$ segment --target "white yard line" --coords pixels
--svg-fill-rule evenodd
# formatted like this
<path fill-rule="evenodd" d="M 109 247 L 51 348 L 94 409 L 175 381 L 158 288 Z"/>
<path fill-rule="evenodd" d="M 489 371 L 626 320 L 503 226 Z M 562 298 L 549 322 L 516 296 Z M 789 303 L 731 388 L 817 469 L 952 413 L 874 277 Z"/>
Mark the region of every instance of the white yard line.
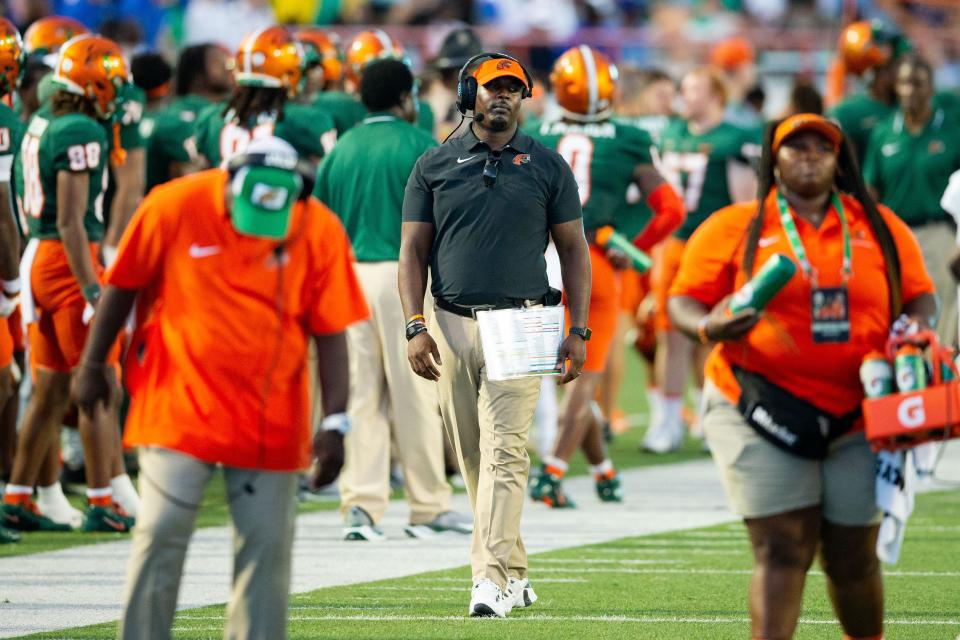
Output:
<path fill-rule="evenodd" d="M 576 510 L 552 510 L 542 505 L 526 503 L 523 524 L 524 540 L 530 553 L 601 543 L 628 536 L 655 534 L 707 526 L 737 520 L 726 508 L 719 479 L 711 460 L 705 460 L 627 471 L 622 474 L 627 498 L 623 505 L 602 504 L 596 499 L 591 478 L 571 478 L 566 484 L 567 492 L 580 504 Z M 0 560 L 0 638 L 117 620 L 121 613 L 121 600 L 129 541 L 119 541 Z M 469 563 L 468 537 L 448 534 L 428 540 L 412 540 L 402 534 L 408 512 L 403 502 L 393 502 L 381 524 L 390 539 L 374 544 L 341 541 L 341 519 L 335 511 L 300 515 L 294 552 L 292 591 L 297 594 L 320 588 L 369 582 L 458 567 Z M 180 591 L 179 608 L 186 609 L 226 602 L 229 596 L 231 539 L 227 526 L 197 530 L 193 538 Z M 621 547 L 584 551 L 586 557 L 598 553 L 662 554 L 681 549 L 683 554 L 736 554 L 747 543 L 734 535 L 694 533 L 680 541 L 635 540 Z M 555 559 L 532 559 L 534 581 L 571 580 L 557 575 L 571 571 Z M 746 618 L 637 618 L 609 618 L 621 622 L 744 622 Z M 321 620 L 460 620 L 456 617 L 317 617 Z M 612 568 L 621 573 L 685 573 L 694 569 Z M 940 468 L 956 469 L 960 464 L 960 447 L 951 447 Z M 460 588 L 447 577 L 450 589 L 462 589 L 465 609 L 471 575 L 465 569 Z M 588 618 L 522 616 L 513 620 L 595 620 Z M 952 624 L 944 621 L 890 621 L 890 624 Z M 465 495 L 455 496 L 454 509 L 468 511 Z M 668 565 L 669 559 L 646 561 Z M 627 567 L 645 562 L 621 563 Z M 924 572 L 900 572 L 910 576 Z"/>

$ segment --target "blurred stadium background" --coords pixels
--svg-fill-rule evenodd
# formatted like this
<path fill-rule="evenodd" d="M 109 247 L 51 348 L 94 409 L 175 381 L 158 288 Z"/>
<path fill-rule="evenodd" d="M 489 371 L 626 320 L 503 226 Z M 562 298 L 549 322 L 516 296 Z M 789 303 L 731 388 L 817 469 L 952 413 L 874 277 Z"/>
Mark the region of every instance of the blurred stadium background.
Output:
<path fill-rule="evenodd" d="M 588 44 L 600 48 L 622 67 L 661 68 L 677 79 L 684 71 L 708 61 L 713 44 L 739 35 L 755 50 L 757 84 L 764 92 L 763 115 L 774 118 L 786 107 L 791 89 L 797 82 L 811 84 L 822 93 L 841 27 L 856 19 L 876 20 L 906 36 L 920 54 L 934 65 L 939 90 L 960 86 L 960 0 L 350 0 L 38 0 L 6 0 L 3 11 L 22 29 L 41 16 L 53 14 L 74 17 L 92 28 L 106 29 L 131 52 L 154 49 L 166 53 L 172 61 L 178 48 L 193 43 L 215 41 L 235 50 L 242 36 L 261 26 L 278 23 L 328 26 L 348 41 L 353 35 L 370 26 L 380 26 L 403 45 L 418 72 L 428 71 L 447 32 L 466 24 L 476 29 L 487 49 L 505 49 L 526 63 L 543 79 L 557 56 L 572 44 Z"/>

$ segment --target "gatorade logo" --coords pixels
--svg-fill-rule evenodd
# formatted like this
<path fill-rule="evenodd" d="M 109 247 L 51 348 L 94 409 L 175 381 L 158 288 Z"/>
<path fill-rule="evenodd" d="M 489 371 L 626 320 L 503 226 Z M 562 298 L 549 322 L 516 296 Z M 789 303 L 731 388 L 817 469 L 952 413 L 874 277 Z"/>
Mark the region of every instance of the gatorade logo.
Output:
<path fill-rule="evenodd" d="M 915 396 L 903 400 L 898 407 L 897 412 L 898 419 L 902 426 L 909 428 L 916 428 L 921 426 L 925 423 L 926 419 L 922 396 Z"/>
<path fill-rule="evenodd" d="M 909 367 L 898 367 L 896 374 L 898 388 L 902 390 L 911 390 L 915 389 L 917 382 L 913 369 Z"/>

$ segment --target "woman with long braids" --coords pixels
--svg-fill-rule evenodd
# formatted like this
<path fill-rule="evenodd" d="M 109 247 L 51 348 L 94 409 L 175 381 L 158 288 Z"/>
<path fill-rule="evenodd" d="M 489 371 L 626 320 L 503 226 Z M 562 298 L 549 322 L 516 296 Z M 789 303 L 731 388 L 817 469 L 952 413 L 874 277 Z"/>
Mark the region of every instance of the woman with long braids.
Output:
<path fill-rule="evenodd" d="M 906 225 L 888 209 L 877 205 L 867 192 L 851 144 L 837 126 L 817 114 L 799 114 L 770 125 L 765 132 L 757 201 L 728 207 L 715 213 L 692 235 L 669 299 L 670 318 L 680 330 L 704 343 L 718 343 L 707 362 L 703 425 L 732 509 L 744 518 L 754 553 L 754 569 L 749 592 L 753 639 L 791 639 L 799 616 L 805 578 L 818 549 L 834 609 L 848 639 L 882 639 L 883 587 L 875 547 L 881 514 L 875 506 L 875 457 L 864 438 L 859 410 L 863 395 L 858 371 L 865 354 L 884 348 L 892 322 L 904 313 L 923 328 L 933 323 L 937 305 L 918 245 Z M 782 267 L 795 265 L 795 273 L 761 312 L 748 307 L 732 314 L 728 309 L 733 295 L 777 253 Z"/>

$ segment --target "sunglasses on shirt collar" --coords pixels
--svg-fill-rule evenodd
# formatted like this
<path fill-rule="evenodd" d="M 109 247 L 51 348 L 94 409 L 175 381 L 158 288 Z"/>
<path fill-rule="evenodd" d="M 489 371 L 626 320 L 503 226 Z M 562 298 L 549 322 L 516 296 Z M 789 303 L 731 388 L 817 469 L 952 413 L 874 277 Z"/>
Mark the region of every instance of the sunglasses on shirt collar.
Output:
<path fill-rule="evenodd" d="M 486 187 L 490 188 L 495 185 L 499 173 L 501 156 L 490 151 L 483 169 L 483 180 Z"/>

